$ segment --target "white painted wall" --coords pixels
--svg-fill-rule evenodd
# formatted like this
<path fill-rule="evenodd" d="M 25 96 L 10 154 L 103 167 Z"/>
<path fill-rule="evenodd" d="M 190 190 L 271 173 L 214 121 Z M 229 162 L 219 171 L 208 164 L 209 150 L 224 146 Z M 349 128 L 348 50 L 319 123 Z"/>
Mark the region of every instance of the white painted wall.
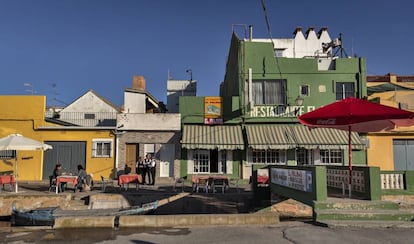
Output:
<path fill-rule="evenodd" d="M 285 49 L 283 53 L 283 57 L 292 58 L 299 58 L 319 56 L 326 56 L 327 54 L 322 52 L 322 43 L 328 43 L 332 41 L 327 30 L 322 30 L 319 37 L 314 29 L 309 29 L 306 38 L 300 29 L 298 30 L 293 38 L 285 38 L 277 39 L 273 38 L 274 48 L 277 49 Z M 269 39 L 254 38 L 251 42 L 270 42 L 273 40 Z M 245 41 L 249 41 L 246 38 Z"/>
<path fill-rule="evenodd" d="M 118 115 L 117 120 L 117 127 L 121 130 L 149 131 L 161 131 L 165 130 L 174 131 L 181 131 L 181 114 L 150 113 L 146 114 L 140 113 L 123 113 Z"/>
<path fill-rule="evenodd" d="M 191 80 L 167 80 L 167 105 L 168 113 L 178 113 L 179 111 L 179 97 L 182 96 L 196 96 L 196 92 L 197 82 L 196 80 L 189 81 Z"/>
<path fill-rule="evenodd" d="M 125 92 L 124 93 L 124 112 L 127 113 L 145 113 L 146 111 L 146 95 L 145 93 Z"/>
<path fill-rule="evenodd" d="M 63 109 L 62 108 L 61 112 L 83 112 L 81 113 L 90 112 L 117 112 L 117 110 L 112 106 L 107 103 L 98 96 L 91 91 L 89 91 Z"/>

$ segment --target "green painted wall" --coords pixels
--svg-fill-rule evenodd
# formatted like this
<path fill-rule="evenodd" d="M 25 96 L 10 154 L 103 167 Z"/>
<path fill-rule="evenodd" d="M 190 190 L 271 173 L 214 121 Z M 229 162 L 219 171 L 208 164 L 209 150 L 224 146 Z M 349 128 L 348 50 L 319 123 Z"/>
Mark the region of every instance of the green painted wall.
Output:
<path fill-rule="evenodd" d="M 183 125 L 184 124 L 189 124 L 194 123 L 203 124 L 204 122 L 204 97 L 188 96 L 182 96 L 184 97 L 179 97 L 179 111 L 181 115 Z"/>
<path fill-rule="evenodd" d="M 271 123 L 298 123 L 297 117 L 271 117 L 263 118 L 250 116 L 247 104 L 247 91 L 248 69 L 253 68 L 252 79 L 285 79 L 287 83 L 287 105 L 295 105 L 295 100 L 299 94 L 300 85 L 310 85 L 310 95 L 304 98 L 303 106 L 306 112 L 310 110 L 332 102 L 336 100 L 336 82 L 353 82 L 355 87 L 355 96 L 363 98 L 366 94 L 366 66 L 364 58 L 337 58 L 333 61 L 336 69 L 328 70 L 318 70 L 318 59 L 312 58 L 275 58 L 272 43 L 265 43 L 244 41 L 233 34 L 231 39 L 224 80 L 220 85 L 220 95 L 223 100 L 223 117 L 226 124 Z M 192 123 L 203 124 L 204 97 L 180 97 L 180 110 L 183 124 Z M 366 165 L 366 151 L 359 151 L 353 150 L 353 165 Z M 287 150 L 287 165 L 296 165 L 295 156 L 295 150 Z M 235 159 L 233 167 L 234 173 L 240 175 L 236 170 L 242 171 Z M 348 165 L 348 153 L 344 150 L 344 163 Z M 241 160 L 246 163 L 245 152 L 241 152 Z M 182 169 L 186 169 L 186 165 L 182 165 Z M 257 166 L 262 168 L 264 165 Z"/>
<path fill-rule="evenodd" d="M 380 168 L 378 167 L 369 167 L 369 180 L 367 180 L 365 186 L 369 195 L 370 200 L 381 200 L 381 187 L 380 172 Z"/>
<path fill-rule="evenodd" d="M 366 67 L 365 60 L 361 58 L 338 58 L 334 60 L 335 66 L 335 70 L 318 70 L 318 60 L 313 58 L 274 58 L 273 53 L 273 47 L 271 43 L 250 42 L 237 39 L 234 35 L 231 44 L 224 82 L 223 82 L 220 93 L 222 97 L 235 96 L 239 96 L 240 108 L 241 111 L 247 111 L 247 108 L 242 104 L 247 104 L 247 94 L 244 94 L 246 89 L 248 76 L 248 69 L 252 67 L 253 73 L 253 79 L 287 79 L 287 103 L 294 106 L 294 101 L 299 94 L 299 85 L 310 85 L 310 96 L 304 98 L 304 106 L 315 106 L 316 108 L 336 100 L 335 89 L 335 82 L 354 82 L 355 86 L 356 96 L 361 98 L 366 96 Z M 248 122 L 268 122 L 272 120 L 276 122 L 291 122 L 295 120 L 284 118 L 256 118 L 252 119 Z M 225 114 L 225 118 L 232 116 Z M 238 88 L 238 94 L 234 93 Z M 237 61 L 233 59 L 237 57 Z"/>

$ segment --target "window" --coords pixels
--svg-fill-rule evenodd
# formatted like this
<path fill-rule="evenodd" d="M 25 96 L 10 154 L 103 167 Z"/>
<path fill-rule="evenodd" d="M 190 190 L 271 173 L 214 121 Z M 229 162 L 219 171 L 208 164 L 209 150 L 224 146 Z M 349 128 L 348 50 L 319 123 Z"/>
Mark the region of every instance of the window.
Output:
<path fill-rule="evenodd" d="M 225 150 L 221 150 L 220 152 L 219 150 L 220 156 L 220 165 L 219 165 L 220 167 L 219 172 L 222 173 L 226 173 L 227 171 L 227 151 Z"/>
<path fill-rule="evenodd" d="M 297 165 L 311 165 L 313 160 L 312 159 L 312 151 L 302 148 L 298 148 L 296 151 L 296 157 Z"/>
<path fill-rule="evenodd" d="M 275 58 L 276 57 L 284 57 L 284 53 L 285 49 L 274 49 Z"/>
<path fill-rule="evenodd" d="M 12 159 L 16 157 L 16 151 L 14 150 L 1 150 L 0 153 L 0 159 Z"/>
<path fill-rule="evenodd" d="M 209 154 L 210 154 L 208 150 L 195 150 L 194 154 L 193 155 L 194 168 L 193 172 L 196 173 L 209 173 Z"/>
<path fill-rule="evenodd" d="M 95 119 L 95 114 L 85 113 L 84 115 L 84 119 Z"/>
<path fill-rule="evenodd" d="M 320 158 L 322 163 L 325 164 L 334 164 L 343 165 L 344 162 L 343 157 L 343 151 L 339 149 L 333 149 L 325 150 L 321 149 L 320 152 Z"/>
<path fill-rule="evenodd" d="M 253 96 L 254 104 L 261 105 L 286 105 L 286 80 L 252 80 L 253 92 Z"/>
<path fill-rule="evenodd" d="M 355 95 L 354 83 L 352 82 L 337 82 L 336 85 L 336 100 L 340 100 L 344 99 L 348 97 L 354 97 Z"/>
<path fill-rule="evenodd" d="M 284 150 L 252 150 L 252 163 L 261 164 L 286 164 L 286 151 Z"/>
<path fill-rule="evenodd" d="M 310 89 L 309 85 L 301 85 L 300 88 L 300 96 L 309 96 L 310 94 Z"/>
<path fill-rule="evenodd" d="M 93 142 L 93 149 L 92 153 L 93 157 L 111 157 L 112 155 L 112 140 L 98 139 L 94 139 Z"/>

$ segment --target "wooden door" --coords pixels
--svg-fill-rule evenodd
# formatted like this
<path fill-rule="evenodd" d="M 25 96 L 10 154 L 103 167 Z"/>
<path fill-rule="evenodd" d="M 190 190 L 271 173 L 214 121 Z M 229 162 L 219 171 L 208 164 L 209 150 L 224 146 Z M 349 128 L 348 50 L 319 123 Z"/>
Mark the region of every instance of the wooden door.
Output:
<path fill-rule="evenodd" d="M 135 166 L 138 159 L 139 151 L 139 144 L 127 144 L 126 146 L 126 150 L 125 165 L 126 165 L 131 169 L 131 173 L 135 173 L 136 172 L 136 168 Z"/>

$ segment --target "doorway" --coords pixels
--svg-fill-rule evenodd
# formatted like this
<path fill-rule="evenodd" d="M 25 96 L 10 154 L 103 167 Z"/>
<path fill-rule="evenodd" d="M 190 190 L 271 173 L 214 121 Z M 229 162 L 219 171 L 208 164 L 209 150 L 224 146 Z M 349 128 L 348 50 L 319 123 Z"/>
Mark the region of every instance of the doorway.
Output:
<path fill-rule="evenodd" d="M 129 169 L 131 173 L 135 173 L 136 171 L 136 163 L 138 159 L 139 149 L 139 144 L 131 143 L 133 144 L 126 144 L 126 151 L 125 164 Z M 126 169 L 121 169 L 124 170 Z"/>
<path fill-rule="evenodd" d="M 394 139 L 393 142 L 393 148 L 394 170 L 398 171 L 399 170 L 403 171 L 410 170 L 414 170 L 414 140 L 398 139 Z"/>

